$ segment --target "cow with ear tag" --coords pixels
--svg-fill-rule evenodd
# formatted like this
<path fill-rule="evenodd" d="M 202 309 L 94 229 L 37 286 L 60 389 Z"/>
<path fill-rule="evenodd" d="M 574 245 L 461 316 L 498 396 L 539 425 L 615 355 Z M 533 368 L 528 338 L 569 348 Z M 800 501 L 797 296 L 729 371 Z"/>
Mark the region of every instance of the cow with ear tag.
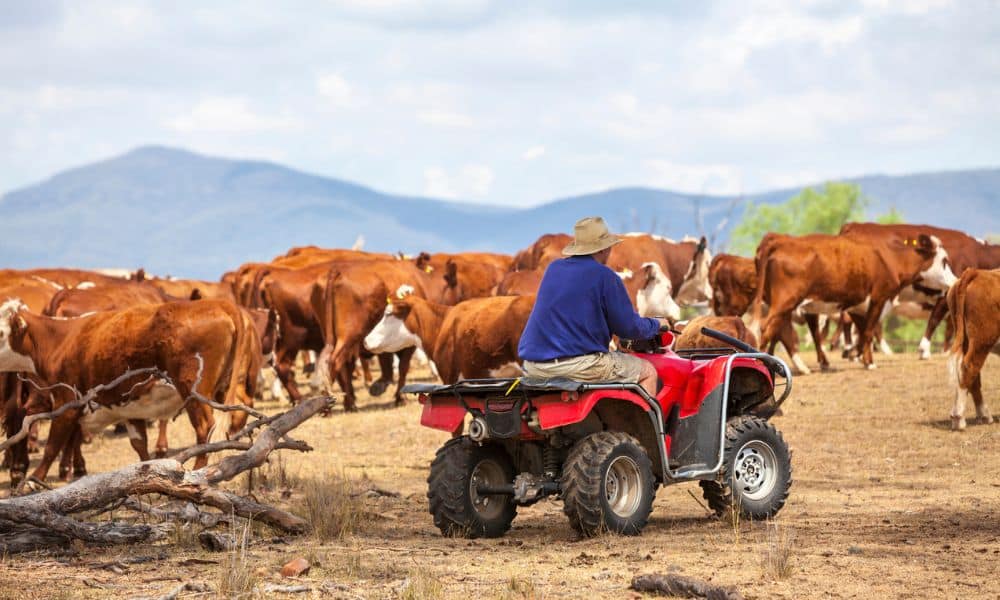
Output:
<path fill-rule="evenodd" d="M 766 347 L 791 318 L 792 312 L 805 303 L 824 306 L 850 313 L 860 331 L 858 346 L 863 352 L 862 361 L 868 369 L 874 368 L 870 343 L 881 316 L 904 287 L 919 281 L 925 286 L 946 289 L 955 279 L 947 260 L 947 253 L 937 238 L 923 234 L 912 240 L 901 241 L 897 239 L 882 241 L 848 235 L 837 236 L 818 234 L 796 237 L 773 233 L 766 236 L 758 247 L 756 258 L 757 288 L 752 307 L 751 328 L 759 334 L 761 346 Z M 769 305 L 769 313 L 765 322 L 762 317 L 764 304 Z"/>

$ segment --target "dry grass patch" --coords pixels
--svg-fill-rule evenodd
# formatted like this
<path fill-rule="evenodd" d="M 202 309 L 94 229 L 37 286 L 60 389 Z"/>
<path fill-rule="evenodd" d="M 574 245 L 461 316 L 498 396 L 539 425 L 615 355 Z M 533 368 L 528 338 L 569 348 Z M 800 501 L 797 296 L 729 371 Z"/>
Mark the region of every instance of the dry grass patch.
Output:
<path fill-rule="evenodd" d="M 412 571 L 399 590 L 398 597 L 402 600 L 436 600 L 444 597 L 444 589 L 442 584 L 439 579 L 432 574 L 425 571 Z"/>
<path fill-rule="evenodd" d="M 532 579 L 516 575 L 511 575 L 507 581 L 505 587 L 497 598 L 500 600 L 537 600 L 543 597 L 536 587 Z"/>
<path fill-rule="evenodd" d="M 774 580 L 783 580 L 791 575 L 792 569 L 791 560 L 794 548 L 795 534 L 793 530 L 773 522 L 766 525 L 765 539 L 761 551 L 761 565 L 765 577 Z"/>
<path fill-rule="evenodd" d="M 226 553 L 220 566 L 217 587 L 219 595 L 226 598 L 247 598 L 251 596 L 257 584 L 257 576 L 251 567 L 248 553 L 248 549 L 252 528 L 251 522 L 233 519 L 230 529 L 235 541 L 234 547 Z"/>
<path fill-rule="evenodd" d="M 342 472 L 327 471 L 309 479 L 304 479 L 300 485 L 302 494 L 293 511 L 309 521 L 312 526 L 312 534 L 321 541 L 340 540 L 360 529 L 364 507 L 363 500 L 356 491 L 354 483 Z"/>

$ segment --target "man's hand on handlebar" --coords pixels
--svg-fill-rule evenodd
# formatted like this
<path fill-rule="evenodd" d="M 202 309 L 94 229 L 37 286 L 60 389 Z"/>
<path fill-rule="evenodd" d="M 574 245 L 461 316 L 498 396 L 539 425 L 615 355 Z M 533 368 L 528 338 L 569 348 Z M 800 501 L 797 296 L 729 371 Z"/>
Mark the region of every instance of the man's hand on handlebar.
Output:
<path fill-rule="evenodd" d="M 658 318 L 659 324 L 659 329 L 662 333 L 662 331 L 670 331 L 672 328 L 672 324 L 668 319 L 662 318 Z"/>

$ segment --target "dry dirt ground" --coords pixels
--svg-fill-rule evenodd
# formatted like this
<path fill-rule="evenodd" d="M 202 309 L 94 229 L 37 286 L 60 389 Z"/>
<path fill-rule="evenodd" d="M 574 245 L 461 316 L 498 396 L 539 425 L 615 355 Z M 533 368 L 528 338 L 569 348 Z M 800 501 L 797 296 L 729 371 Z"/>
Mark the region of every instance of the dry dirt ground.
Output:
<path fill-rule="evenodd" d="M 417 403 L 394 409 L 387 399 L 360 395 L 361 412 L 312 419 L 294 434 L 316 446 L 313 454 L 288 454 L 256 475 L 254 486 L 257 497 L 294 507 L 312 482 L 344 473 L 356 494 L 352 503 L 360 512 L 354 531 L 325 542 L 312 537 L 278 539 L 257 527 L 248 553 L 249 571 L 259 585 L 282 583 L 276 572 L 288 560 L 303 555 L 315 565 L 299 582 L 312 590 L 295 596 L 258 592 L 257 597 L 432 598 L 634 598 L 627 585 L 635 574 L 673 571 L 736 587 L 749 598 L 998 598 L 1000 588 L 1000 425 L 971 425 L 964 434 L 948 431 L 951 394 L 942 355 L 924 363 L 911 356 L 881 357 L 879 369 L 871 373 L 852 363 L 835 361 L 836 372 L 798 377 L 794 394 L 775 422 L 793 449 L 794 484 L 788 504 L 773 524 L 724 522 L 707 516 L 696 484 L 659 489 L 652 519 L 640 538 L 608 536 L 580 541 L 571 530 L 555 500 L 520 510 L 512 530 L 503 539 L 467 541 L 441 538 L 427 513 L 425 481 L 430 460 L 448 435 L 420 427 Z M 227 572 L 226 555 L 204 552 L 187 532 L 154 544 L 112 549 L 78 548 L 64 555 L 25 555 L 0 559 L 0 598 L 86 598 L 160 596 L 184 581 L 205 582 L 216 591 Z M 113 469 L 135 459 L 126 437 L 104 436 L 85 448 L 91 472 Z M 1000 414 L 1000 362 L 989 360 L 983 383 L 995 412 Z M 192 443 L 191 427 L 179 419 L 171 429 L 172 448 Z M 782 576 L 766 561 L 781 556 L 783 547 L 789 557 L 788 573 Z M 279 411 L 284 404 L 263 402 L 266 411 Z M 185 592 L 181 599 L 215 595 Z M 0 487 L 7 489 L 7 473 L 2 473 Z"/>

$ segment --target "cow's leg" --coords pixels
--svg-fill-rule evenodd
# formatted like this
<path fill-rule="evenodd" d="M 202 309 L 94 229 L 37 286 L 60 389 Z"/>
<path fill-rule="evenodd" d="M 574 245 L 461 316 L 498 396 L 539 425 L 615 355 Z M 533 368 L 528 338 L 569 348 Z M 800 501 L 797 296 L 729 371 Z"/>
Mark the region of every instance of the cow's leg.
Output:
<path fill-rule="evenodd" d="M 75 453 L 76 445 L 82 443 L 81 427 L 77 424 L 70 435 L 68 440 L 61 453 L 58 470 L 59 479 L 63 481 L 70 481 L 72 465 Z"/>
<path fill-rule="evenodd" d="M 32 474 L 32 478 L 38 481 L 44 481 L 52 464 L 70 441 L 78 422 L 79 410 L 70 410 L 55 418 L 52 422 L 41 460 Z"/>
<path fill-rule="evenodd" d="M 876 326 L 874 333 L 875 341 L 878 345 L 879 350 L 883 355 L 890 356 L 894 355 L 894 352 L 884 336 L 884 329 L 883 325 L 880 321 Z"/>
<path fill-rule="evenodd" d="M 982 391 L 981 372 L 973 379 L 969 389 L 975 405 L 977 417 L 977 421 L 982 424 L 989 424 L 993 423 L 993 418 L 988 407 L 985 402 L 983 396 Z"/>
<path fill-rule="evenodd" d="M 148 451 L 147 425 L 144 419 L 131 419 L 126 422 L 126 429 L 131 445 L 139 457 L 140 461 L 148 461 L 150 457 Z"/>
<path fill-rule="evenodd" d="M 293 369 L 294 357 L 294 353 L 280 351 L 277 353 L 275 369 L 278 377 L 288 394 L 290 402 L 293 406 L 298 404 L 302 400 L 302 396 L 295 381 Z"/>
<path fill-rule="evenodd" d="M 819 315 L 813 314 L 805 314 L 804 316 L 815 346 L 820 369 L 826 372 L 830 367 L 829 362 L 823 348 L 823 338 L 819 326 Z"/>
<path fill-rule="evenodd" d="M 412 357 L 416 349 L 415 347 L 409 347 L 397 352 L 396 355 L 399 359 L 399 373 L 398 382 L 395 394 L 395 403 L 397 406 L 405 404 L 405 400 L 401 391 L 405 384 Z"/>
<path fill-rule="evenodd" d="M 389 353 L 383 353 L 377 355 L 380 371 L 380 378 L 370 385 L 369 392 L 371 396 L 379 396 L 386 391 L 393 381 L 393 354 Z"/>
<path fill-rule="evenodd" d="M 195 432 L 197 444 L 203 444 L 208 442 L 215 425 L 213 412 L 211 408 L 199 402 L 187 402 L 186 408 L 191 424 Z M 208 463 L 208 459 L 207 455 L 202 455 L 195 458 L 194 469 L 199 469 L 205 467 Z"/>
<path fill-rule="evenodd" d="M 166 457 L 169 446 L 167 433 L 169 420 L 165 419 L 160 419 L 158 423 L 158 436 L 155 451 L 155 458 L 162 458 Z"/>
<path fill-rule="evenodd" d="M 937 327 L 947 314 L 947 306 L 946 297 L 942 296 L 935 304 L 928 319 L 923 337 L 921 339 L 918 347 L 920 360 L 926 360 L 931 358 L 931 339 Z"/>
<path fill-rule="evenodd" d="M 884 305 L 884 300 L 873 298 L 867 311 L 863 318 L 863 325 L 859 325 L 859 333 L 857 345 L 862 357 L 862 362 L 866 369 L 872 370 L 876 368 L 873 358 L 872 345 L 874 337 L 874 332 L 879 323 L 879 319 Z"/>
<path fill-rule="evenodd" d="M 371 369 L 371 356 L 367 355 L 363 352 L 359 357 L 362 371 L 363 382 L 365 386 L 371 386 L 373 381 Z"/>
<path fill-rule="evenodd" d="M 347 362 L 337 373 L 337 381 L 344 394 L 344 410 L 347 412 L 353 412 L 357 410 L 356 403 L 356 396 L 353 386 L 351 362 Z M 323 415 L 328 415 L 330 411 L 326 411 Z"/>
<path fill-rule="evenodd" d="M 26 476 L 29 463 L 27 440 L 23 439 L 8 449 L 11 486 L 16 487 Z M 4 403 L 4 419 L 3 424 L 5 433 L 8 438 L 20 431 L 25 415 L 25 410 L 20 395 L 8 394 Z M 9 374 L 0 374 L 1 377 Z"/>
<path fill-rule="evenodd" d="M 762 345 L 770 344 L 773 352 L 773 341 L 780 340 L 788 352 L 793 369 L 799 374 L 807 375 L 811 373 L 799 354 L 798 339 L 791 321 L 791 310 L 794 306 L 782 312 L 780 307 L 773 307 L 765 322 L 761 337 Z"/>

